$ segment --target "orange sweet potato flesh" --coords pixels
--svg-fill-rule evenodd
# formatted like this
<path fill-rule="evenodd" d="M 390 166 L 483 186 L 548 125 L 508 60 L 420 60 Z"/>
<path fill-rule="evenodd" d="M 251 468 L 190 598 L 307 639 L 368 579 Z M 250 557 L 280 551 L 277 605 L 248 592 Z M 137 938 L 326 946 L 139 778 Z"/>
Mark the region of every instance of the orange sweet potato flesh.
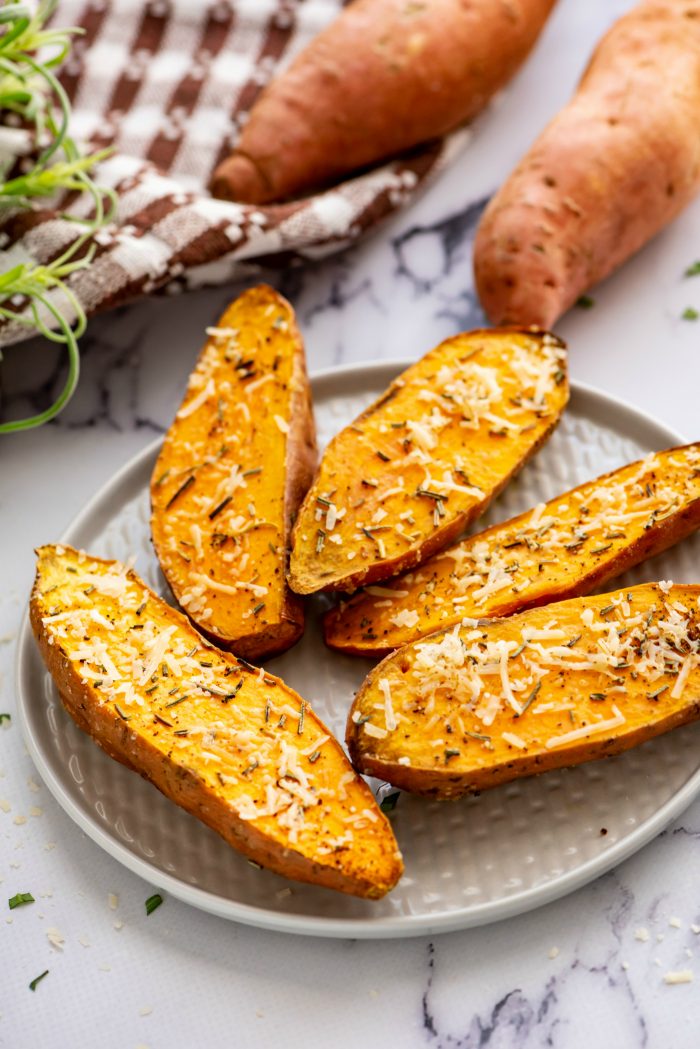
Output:
<path fill-rule="evenodd" d="M 543 332 L 503 329 L 468 332 L 448 339 L 395 379 L 386 392 L 331 441 L 322 458 L 316 478 L 301 507 L 293 533 L 288 582 L 297 593 L 352 589 L 387 578 L 418 564 L 460 536 L 466 526 L 486 510 L 490 502 L 553 432 L 568 399 L 564 345 L 556 337 Z"/>
<path fill-rule="evenodd" d="M 257 863 L 284 876 L 367 898 L 380 898 L 393 887 L 404 869 L 393 833 L 367 785 L 352 770 L 338 742 L 306 703 L 280 679 L 266 674 L 207 643 L 181 614 L 170 607 L 124 566 L 56 545 L 39 549 L 36 581 L 30 603 L 30 618 L 39 648 L 69 714 L 111 756 L 153 783 L 170 799 L 220 834 L 230 845 Z"/>
<path fill-rule="evenodd" d="M 350 654 L 376 657 L 468 618 L 497 618 L 533 607 L 584 595 L 637 564 L 682 540 L 700 527 L 700 443 L 663 451 L 604 475 L 529 511 L 474 535 L 423 564 L 419 570 L 388 580 L 380 587 L 362 591 L 328 612 L 324 619 L 324 638 L 329 647 Z"/>
<path fill-rule="evenodd" d="M 221 645 L 245 657 L 260 659 L 289 648 L 304 632 L 304 615 L 301 601 L 288 589 L 285 578 L 289 536 L 296 511 L 311 481 L 316 462 L 315 432 L 303 346 L 291 305 L 270 287 L 258 286 L 246 292 L 230 305 L 214 328 L 192 374 L 184 401 L 167 433 L 152 476 L 151 489 L 153 541 L 160 565 L 175 597 L 200 631 Z"/>
<path fill-rule="evenodd" d="M 615 754 L 700 717 L 700 586 L 645 585 L 604 595 L 574 599 L 527 611 L 513 617 L 438 632 L 387 657 L 367 678 L 354 702 L 347 724 L 347 742 L 355 768 L 411 792 L 449 799 L 522 777 Z"/>
<path fill-rule="evenodd" d="M 483 307 L 493 323 L 552 325 L 590 287 L 607 276 L 665 226 L 689 203 L 700 187 L 700 3 L 689 0 L 647 0 L 618 21 L 599 44 L 571 102 L 550 123 L 488 205 L 475 238 L 474 265 L 476 284 Z"/>
<path fill-rule="evenodd" d="M 217 167 L 211 187 L 215 196 L 251 203 L 268 203 L 295 197 L 438 136 L 473 118 L 514 74 L 534 44 L 555 0 L 356 0 L 300 53 L 291 66 L 269 85 L 252 108 L 232 156 Z"/>

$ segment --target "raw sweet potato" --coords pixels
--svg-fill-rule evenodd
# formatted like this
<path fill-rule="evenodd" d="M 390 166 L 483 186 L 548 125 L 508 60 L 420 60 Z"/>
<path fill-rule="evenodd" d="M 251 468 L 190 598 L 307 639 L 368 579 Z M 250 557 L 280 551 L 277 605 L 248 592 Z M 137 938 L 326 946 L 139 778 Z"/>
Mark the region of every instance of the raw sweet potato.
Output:
<path fill-rule="evenodd" d="M 288 588 L 285 580 L 289 533 L 293 519 L 311 480 L 316 463 L 315 431 L 302 342 L 290 304 L 269 287 L 259 286 L 244 293 L 225 311 L 217 327 L 208 329 L 209 339 L 190 378 L 187 394 L 168 432 L 154 470 L 151 486 L 153 543 L 164 574 L 177 600 L 200 630 L 222 646 L 248 658 L 262 658 L 290 647 L 304 632 L 303 604 Z"/>
<path fill-rule="evenodd" d="M 68 548 L 47 545 L 38 551 L 38 569 L 30 606 L 31 623 L 42 655 L 71 717 L 111 756 L 151 781 L 170 799 L 200 819 L 250 859 L 285 876 L 369 898 L 379 898 L 394 886 L 403 868 L 391 828 L 366 784 L 353 772 L 341 748 L 307 704 L 282 681 L 210 645 L 175 611 L 118 562 L 100 560 Z"/>
<path fill-rule="evenodd" d="M 598 478 L 514 518 L 476 534 L 423 564 L 420 569 L 366 589 L 327 613 L 324 620 L 325 642 L 332 648 L 352 654 L 375 657 L 459 622 L 464 618 L 494 618 L 588 593 L 649 557 L 667 549 L 700 527 L 700 443 L 657 453 Z"/>
<path fill-rule="evenodd" d="M 473 118 L 516 71 L 537 39 L 555 0 L 354 0 L 328 29 L 317 36 L 286 70 L 270 84 L 252 108 L 233 155 L 217 167 L 211 187 L 217 197 L 253 203 L 274 202 L 296 196 L 438 136 Z"/>
<path fill-rule="evenodd" d="M 599 44 L 572 100 L 552 121 L 488 205 L 475 239 L 474 264 L 477 289 L 491 322 L 551 325 L 592 285 L 606 277 L 676 216 L 700 189 L 700 4 L 694 0 L 645 0 L 617 22 Z"/>
<path fill-rule="evenodd" d="M 615 754 L 700 717 L 700 586 L 645 585 L 600 596 L 579 598 L 527 611 L 509 618 L 456 627 L 400 649 L 377 666 L 360 689 L 348 718 L 347 741 L 355 768 L 409 791 L 444 798 L 453 798 L 518 778 Z"/>
<path fill-rule="evenodd" d="M 476 331 L 449 338 L 398 377 L 385 393 L 328 444 L 313 485 L 302 504 L 293 533 L 289 580 L 297 594 L 325 590 L 347 590 L 388 577 L 420 563 L 452 541 L 474 520 L 551 434 L 568 399 L 564 345 L 549 333 L 505 329 Z"/>

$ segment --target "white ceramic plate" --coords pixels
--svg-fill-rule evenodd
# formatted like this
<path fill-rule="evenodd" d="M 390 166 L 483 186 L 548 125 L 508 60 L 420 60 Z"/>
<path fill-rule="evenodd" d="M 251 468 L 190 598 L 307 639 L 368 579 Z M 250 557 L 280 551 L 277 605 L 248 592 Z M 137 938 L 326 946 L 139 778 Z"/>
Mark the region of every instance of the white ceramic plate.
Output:
<path fill-rule="evenodd" d="M 402 795 L 392 819 L 406 862 L 406 875 L 388 898 L 378 902 L 362 901 L 314 887 L 296 884 L 252 867 L 213 832 L 170 802 L 149 784 L 109 758 L 68 718 L 38 655 L 26 622 L 18 655 L 19 712 L 30 753 L 53 795 L 85 832 L 128 868 L 188 903 L 224 917 L 267 928 L 303 934 L 345 937 L 393 937 L 452 930 L 502 919 L 546 903 L 590 881 L 646 844 L 700 792 L 700 725 L 678 730 L 618 757 L 517 782 L 460 802 L 440 803 Z M 652 450 L 683 442 L 680 436 L 606 395 L 574 386 L 569 409 L 551 440 L 493 506 L 483 524 L 499 521 Z M 136 570 L 160 592 L 166 593 L 150 545 L 148 522 L 148 482 L 160 441 L 131 460 L 92 500 L 61 539 L 97 555 L 124 559 L 136 554 Z M 323 598 L 312 601 L 306 636 L 297 647 L 268 664 L 305 697 L 341 739 L 348 706 L 370 663 L 331 653 L 323 646 L 315 619 L 327 604 Z M 318 430 L 322 444 L 381 391 L 407 362 L 356 365 L 319 374 L 313 381 Z M 619 586 L 660 578 L 697 582 L 700 534 L 623 577 Z"/>

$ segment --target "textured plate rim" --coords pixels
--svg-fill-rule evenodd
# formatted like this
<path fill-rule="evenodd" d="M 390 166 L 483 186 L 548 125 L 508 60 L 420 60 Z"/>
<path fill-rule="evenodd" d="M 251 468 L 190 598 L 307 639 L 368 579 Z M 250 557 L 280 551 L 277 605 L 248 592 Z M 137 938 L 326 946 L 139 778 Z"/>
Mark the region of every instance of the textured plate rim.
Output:
<path fill-rule="evenodd" d="M 192 886 L 134 854 L 72 800 L 35 737 L 29 720 L 25 679 L 30 661 L 37 657 L 28 616 L 25 612 L 17 644 L 16 669 L 19 722 L 31 758 L 52 795 L 72 820 L 113 858 L 150 883 L 163 888 L 182 901 L 211 914 L 270 931 L 334 938 L 391 939 L 456 931 L 514 917 L 559 899 L 583 886 L 629 858 L 666 828 L 700 793 L 700 767 L 670 799 L 626 836 L 601 854 L 549 882 L 502 899 L 440 913 L 376 918 L 336 918 L 286 914 L 224 898 L 207 890 Z M 631 437 L 640 430 L 662 448 L 685 443 L 685 439 L 676 431 L 624 401 L 588 385 L 572 381 L 570 402 L 591 420 L 615 418 L 615 429 Z M 160 445 L 163 438 L 158 437 L 131 458 L 99 489 L 67 527 L 59 541 L 70 544 L 99 507 L 118 496 L 120 489 Z M 344 379 L 360 386 L 391 380 L 414 361 L 403 359 L 362 362 L 318 371 L 311 376 L 315 394 L 322 394 L 324 385 Z"/>

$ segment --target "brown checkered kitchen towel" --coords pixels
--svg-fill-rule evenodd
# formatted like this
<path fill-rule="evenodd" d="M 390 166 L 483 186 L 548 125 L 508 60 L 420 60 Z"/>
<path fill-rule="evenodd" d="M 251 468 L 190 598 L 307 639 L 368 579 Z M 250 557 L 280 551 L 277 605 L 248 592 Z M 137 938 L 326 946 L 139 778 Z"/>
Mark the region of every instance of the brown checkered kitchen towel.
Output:
<path fill-rule="evenodd" d="M 214 167 L 230 150 L 247 113 L 265 83 L 319 31 L 337 15 L 343 0 L 66 0 L 60 0 L 56 22 L 85 28 L 60 76 L 73 105 L 72 136 L 94 148 L 113 145 L 116 153 L 98 167 L 95 180 L 116 190 L 119 206 L 115 222 L 95 236 L 97 250 L 92 265 L 72 276 L 70 284 L 88 314 L 130 300 L 164 285 L 192 288 L 243 277 L 255 261 L 283 264 L 294 259 L 317 258 L 347 246 L 371 226 L 409 201 L 427 177 L 459 150 L 466 136 L 464 131 L 304 200 L 284 205 L 257 207 L 214 200 L 205 190 Z M 0 273 L 28 257 L 44 264 L 59 255 L 76 236 L 76 226 L 48 211 L 7 213 L 0 217 Z M 26 329 L 12 323 L 0 330 L 0 345 L 25 337 Z M 72 210 L 91 205 L 86 195 Z"/>

